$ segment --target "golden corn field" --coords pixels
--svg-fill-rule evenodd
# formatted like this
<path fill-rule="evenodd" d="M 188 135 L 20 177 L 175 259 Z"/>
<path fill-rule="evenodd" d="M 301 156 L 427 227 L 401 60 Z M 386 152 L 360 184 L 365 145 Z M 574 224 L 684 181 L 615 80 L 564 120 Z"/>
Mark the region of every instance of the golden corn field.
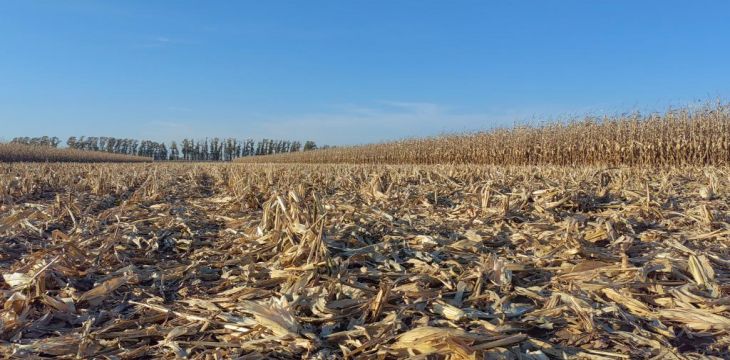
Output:
<path fill-rule="evenodd" d="M 347 163 L 370 164 L 484 164 L 507 165 L 575 165 L 613 166 L 626 165 L 649 166 L 673 166 L 730 165 L 730 107 L 721 104 L 691 111 L 686 109 L 651 115 L 633 115 L 599 118 L 590 118 L 565 124 L 555 123 L 534 127 L 524 126 L 508 130 L 499 130 L 461 135 L 452 135 L 421 139 L 404 140 L 379 144 L 336 148 L 306 152 L 298 152 L 256 157 L 242 157 L 236 161 L 260 163 Z"/>
<path fill-rule="evenodd" d="M 730 357 L 730 196 L 730 171 L 727 167 L 697 166 L 663 168 L 586 166 L 381 165 L 235 164 L 18 164 L 0 164 L 0 297 L 0 354 L 7 358 L 46 357 L 116 359 L 157 358 L 227 359 L 391 359 L 400 358 L 433 359 L 720 359 Z M 598 125 L 562 128 L 543 135 L 552 146 L 535 158 L 519 153 L 519 146 L 506 147 L 500 156 L 507 163 L 522 163 L 553 156 L 551 163 L 583 162 L 558 150 L 568 142 L 592 156 L 590 164 L 610 163 L 623 154 L 635 164 L 726 163 L 727 153 L 717 154 L 714 147 L 727 151 L 727 130 L 705 128 L 726 123 L 725 118 L 710 112 L 695 122 L 676 120 L 687 127 L 687 138 L 672 138 L 680 130 L 666 129 L 657 138 L 694 149 L 676 153 L 654 160 L 644 151 L 618 150 L 601 156 L 598 150 L 613 148 Z M 272 160 L 374 162 L 375 147 L 362 150 L 340 149 L 266 158 Z M 429 142 L 404 142 L 405 152 L 379 154 L 381 162 L 424 162 Z M 462 139 L 464 147 L 443 154 L 435 141 L 437 160 L 489 159 L 472 142 Z M 497 141 L 529 142 L 537 133 L 481 135 Z M 632 122 L 618 122 L 611 135 L 623 139 L 645 138 L 630 132 Z M 700 133 L 726 142 L 712 143 L 694 137 Z M 586 135 L 585 142 L 558 141 L 573 136 Z M 634 130 L 649 131 L 645 123 Z"/>
<path fill-rule="evenodd" d="M 57 148 L 46 146 L 35 146 L 11 143 L 9 144 L 0 144 L 0 162 L 151 162 L 150 158 L 96 151 L 87 151 L 65 148 Z"/>

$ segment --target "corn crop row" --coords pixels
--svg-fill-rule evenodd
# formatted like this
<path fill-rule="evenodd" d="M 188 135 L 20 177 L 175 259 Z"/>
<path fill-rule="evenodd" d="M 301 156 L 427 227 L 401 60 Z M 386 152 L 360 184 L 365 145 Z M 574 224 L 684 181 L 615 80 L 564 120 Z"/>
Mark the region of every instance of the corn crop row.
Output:
<path fill-rule="evenodd" d="M 151 158 L 94 151 L 88 151 L 73 149 L 62 149 L 45 146 L 38 146 L 10 143 L 12 144 L 0 144 L 0 162 L 146 162 L 151 161 Z"/>
<path fill-rule="evenodd" d="M 368 164 L 482 164 L 505 165 L 592 165 L 609 166 L 626 165 L 681 166 L 725 165 L 730 164 L 730 107 L 720 104 L 694 111 L 686 110 L 671 111 L 663 114 L 642 115 L 638 114 L 599 118 L 587 118 L 567 123 L 556 123 L 538 126 L 526 126 L 467 134 L 436 137 L 312 151 L 243 158 L 239 162 L 278 163 L 345 163 Z"/>

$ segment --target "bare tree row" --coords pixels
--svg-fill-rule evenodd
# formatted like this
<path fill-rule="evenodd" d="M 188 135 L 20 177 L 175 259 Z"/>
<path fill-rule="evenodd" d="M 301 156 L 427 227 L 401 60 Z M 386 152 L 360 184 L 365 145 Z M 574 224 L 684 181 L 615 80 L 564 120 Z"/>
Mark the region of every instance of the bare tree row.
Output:
<path fill-rule="evenodd" d="M 184 139 L 180 142 L 172 141 L 169 146 L 162 142 L 132 139 L 127 138 L 71 136 L 66 142 L 67 147 L 72 149 L 149 157 L 155 160 L 219 161 L 228 161 L 245 156 L 266 155 L 313 150 L 318 148 L 315 142 L 307 141 L 303 144 L 298 141 L 265 139 L 258 141 L 251 139 L 240 140 L 233 138 L 227 138 L 223 139 L 216 137 L 208 139 Z M 31 138 L 27 137 L 18 137 L 12 140 L 12 143 L 41 146 L 58 147 L 61 142 L 57 137 L 44 136 Z"/>
<path fill-rule="evenodd" d="M 11 143 L 29 145 L 46 146 L 57 148 L 61 141 L 58 137 L 53 137 L 43 136 L 41 137 L 17 137 L 12 140 Z"/>

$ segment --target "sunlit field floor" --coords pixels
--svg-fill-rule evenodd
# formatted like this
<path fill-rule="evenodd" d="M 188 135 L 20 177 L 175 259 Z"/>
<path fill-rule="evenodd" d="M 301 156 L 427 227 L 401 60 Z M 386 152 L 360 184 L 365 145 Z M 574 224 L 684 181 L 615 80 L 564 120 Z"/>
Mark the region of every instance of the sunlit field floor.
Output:
<path fill-rule="evenodd" d="M 464 358 L 546 359 L 572 357 L 597 359 L 729 357 L 730 332 L 729 168 L 674 168 L 670 169 L 534 167 L 194 164 L 0 164 L 0 353 L 4 357 L 50 356 L 117 359 L 186 357 L 204 359 L 243 358 Z"/>

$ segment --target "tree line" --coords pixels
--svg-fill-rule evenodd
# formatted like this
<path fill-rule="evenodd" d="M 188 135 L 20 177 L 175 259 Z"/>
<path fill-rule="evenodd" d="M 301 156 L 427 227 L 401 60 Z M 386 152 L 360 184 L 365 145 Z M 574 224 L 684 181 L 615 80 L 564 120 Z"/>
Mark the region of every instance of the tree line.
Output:
<path fill-rule="evenodd" d="M 28 145 L 45 146 L 52 147 L 56 148 L 61 142 L 59 138 L 57 137 L 41 136 L 43 137 L 17 137 L 12 140 L 11 143 L 18 143 Z"/>
<path fill-rule="evenodd" d="M 190 139 L 186 138 L 179 142 L 173 141 L 169 144 L 148 140 L 140 140 L 127 138 L 71 136 L 66 142 L 66 146 L 73 149 L 148 157 L 159 161 L 163 160 L 210 161 L 229 161 L 246 156 L 265 155 L 314 150 L 319 147 L 313 140 L 302 143 L 298 141 L 263 139 L 257 142 L 251 139 L 220 138 Z M 10 142 L 28 145 L 58 147 L 61 142 L 57 137 L 42 136 L 44 137 L 16 137 Z M 321 148 L 329 148 L 328 145 Z"/>

